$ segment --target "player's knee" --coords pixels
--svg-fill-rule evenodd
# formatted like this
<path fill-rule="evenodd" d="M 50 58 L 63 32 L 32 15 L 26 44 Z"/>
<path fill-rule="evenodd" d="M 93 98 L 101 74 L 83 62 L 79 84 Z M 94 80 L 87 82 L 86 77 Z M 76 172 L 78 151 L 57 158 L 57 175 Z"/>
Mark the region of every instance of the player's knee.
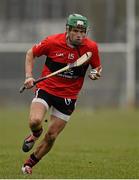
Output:
<path fill-rule="evenodd" d="M 41 122 L 41 119 L 38 117 L 30 117 L 30 123 L 29 121 L 30 128 L 35 128 L 39 126 L 40 126 Z"/>

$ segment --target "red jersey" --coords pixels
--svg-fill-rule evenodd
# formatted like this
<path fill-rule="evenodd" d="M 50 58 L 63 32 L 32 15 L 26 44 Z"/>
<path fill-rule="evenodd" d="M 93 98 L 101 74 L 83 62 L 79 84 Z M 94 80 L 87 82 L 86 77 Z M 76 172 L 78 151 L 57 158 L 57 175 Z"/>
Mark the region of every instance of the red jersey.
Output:
<path fill-rule="evenodd" d="M 67 64 L 75 62 L 80 56 L 87 52 L 92 52 L 92 56 L 88 62 L 79 67 L 76 67 L 47 79 L 37 84 L 37 88 L 40 88 L 53 95 L 58 96 L 63 98 L 67 98 L 76 99 L 82 87 L 86 71 L 89 65 L 90 64 L 92 68 L 95 68 L 101 65 L 96 42 L 93 41 L 88 38 L 84 39 L 82 44 L 77 48 L 73 48 L 68 46 L 66 42 L 66 33 L 61 33 L 63 34 L 58 34 L 50 36 L 49 36 L 43 40 L 38 44 L 37 44 L 32 48 L 34 57 L 38 57 L 44 55 L 46 56 L 46 61 L 43 68 L 42 73 L 42 77 L 47 75 L 53 72 L 66 66 Z"/>

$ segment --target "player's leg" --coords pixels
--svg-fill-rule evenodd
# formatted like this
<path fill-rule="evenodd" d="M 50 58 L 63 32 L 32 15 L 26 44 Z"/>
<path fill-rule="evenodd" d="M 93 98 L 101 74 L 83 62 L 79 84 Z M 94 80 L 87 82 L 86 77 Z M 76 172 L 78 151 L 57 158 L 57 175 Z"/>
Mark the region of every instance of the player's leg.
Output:
<path fill-rule="evenodd" d="M 46 154 L 50 151 L 57 137 L 64 128 L 67 122 L 57 117 L 52 115 L 51 118 L 51 119 L 47 133 L 46 133 L 44 138 L 40 144 L 36 149 L 34 152 L 35 157 L 38 159 L 40 159 Z"/>
<path fill-rule="evenodd" d="M 75 104 L 76 100 L 75 100 L 64 98 L 54 97 L 53 95 L 53 100 L 56 100 L 53 103 L 55 107 L 52 107 L 52 113 L 50 122 L 47 133 L 46 134 L 43 140 L 39 146 L 37 148 L 34 153 L 35 157 L 39 160 L 46 154 L 49 152 L 53 145 L 58 135 L 64 128 L 67 122 L 70 118 L 70 116 L 74 110 L 75 106 Z M 55 108 L 56 107 L 58 108 Z"/>
<path fill-rule="evenodd" d="M 43 139 L 37 147 L 36 149 L 25 162 L 23 167 L 22 168 L 22 172 L 24 173 L 31 174 L 32 172 L 32 167 L 37 164 L 42 157 L 50 151 L 57 137 L 64 128 L 67 122 L 60 118 L 53 115 L 51 117 L 50 123 L 48 127 L 47 133 L 46 133 L 44 138 Z"/>
<path fill-rule="evenodd" d="M 31 130 L 31 134 L 25 138 L 22 148 L 23 151 L 26 152 L 27 152 L 32 149 L 33 146 L 35 142 L 40 136 L 43 130 L 42 127 L 42 122 L 44 118 L 46 112 L 46 108 L 44 104 L 39 102 L 35 102 L 33 101 L 30 108 L 29 122 L 29 126 Z"/>
<path fill-rule="evenodd" d="M 33 154 L 31 154 L 29 158 L 26 160 L 22 169 L 23 173 L 28 173 L 32 172 L 32 167 L 39 162 L 40 159 L 46 154 L 50 151 L 56 139 L 59 134 L 64 128 L 72 113 L 74 111 L 75 105 L 76 100 L 64 98 L 60 98 L 55 96 L 51 96 L 51 101 L 54 101 L 51 103 L 55 106 L 52 109 L 52 113 L 50 123 L 48 127 L 48 130 L 44 138 L 41 142 L 37 147 Z"/>
<path fill-rule="evenodd" d="M 24 152 L 27 152 L 32 149 L 33 146 L 35 142 L 39 137 L 41 134 L 43 129 L 42 128 L 42 122 L 47 111 L 51 105 L 49 98 L 49 95 L 44 91 L 40 89 L 37 89 L 35 98 L 33 99 L 30 110 L 29 120 L 29 124 L 31 131 L 31 133 L 24 141 L 22 148 Z"/>

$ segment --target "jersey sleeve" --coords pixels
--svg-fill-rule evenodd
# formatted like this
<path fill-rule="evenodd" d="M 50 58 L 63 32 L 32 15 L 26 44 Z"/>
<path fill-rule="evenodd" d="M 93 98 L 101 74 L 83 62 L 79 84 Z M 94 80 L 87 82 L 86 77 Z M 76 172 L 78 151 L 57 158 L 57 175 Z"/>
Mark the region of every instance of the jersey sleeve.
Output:
<path fill-rule="evenodd" d="M 96 43 L 94 44 L 93 45 L 91 49 L 92 49 L 92 56 L 90 62 L 91 67 L 94 68 L 101 66 L 101 63 L 99 55 L 98 47 Z"/>
<path fill-rule="evenodd" d="M 46 38 L 39 43 L 34 45 L 32 48 L 34 58 L 35 57 L 39 57 L 43 55 L 48 55 L 50 46 L 49 39 L 48 37 Z"/>

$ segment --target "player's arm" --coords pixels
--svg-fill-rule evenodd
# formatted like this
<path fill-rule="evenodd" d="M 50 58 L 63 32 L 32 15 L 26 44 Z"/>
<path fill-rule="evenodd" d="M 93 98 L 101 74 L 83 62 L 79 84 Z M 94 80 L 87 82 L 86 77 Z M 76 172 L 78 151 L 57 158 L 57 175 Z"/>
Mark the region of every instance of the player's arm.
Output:
<path fill-rule="evenodd" d="M 25 65 L 25 79 L 24 84 L 26 88 L 31 88 L 32 87 L 35 80 L 33 77 L 33 72 L 32 74 L 33 70 L 34 62 L 34 58 L 32 48 L 28 50 L 26 54 Z"/>
<path fill-rule="evenodd" d="M 45 38 L 45 39 L 40 42 L 41 43 L 36 44 L 30 49 L 28 50 L 26 54 L 25 67 L 25 78 L 26 76 L 24 84 L 26 88 L 30 88 L 33 87 L 33 84 L 35 80 L 33 77 L 33 69 L 35 57 L 39 57 L 43 55 L 47 55 L 49 51 L 49 45 L 48 38 Z"/>
<path fill-rule="evenodd" d="M 93 46 L 92 51 L 92 55 L 93 53 L 91 60 L 90 59 L 90 64 L 92 68 L 90 71 L 89 75 L 88 75 L 90 79 L 95 80 L 97 80 L 101 77 L 102 67 L 99 55 L 98 47 L 96 43 L 94 43 Z"/>

